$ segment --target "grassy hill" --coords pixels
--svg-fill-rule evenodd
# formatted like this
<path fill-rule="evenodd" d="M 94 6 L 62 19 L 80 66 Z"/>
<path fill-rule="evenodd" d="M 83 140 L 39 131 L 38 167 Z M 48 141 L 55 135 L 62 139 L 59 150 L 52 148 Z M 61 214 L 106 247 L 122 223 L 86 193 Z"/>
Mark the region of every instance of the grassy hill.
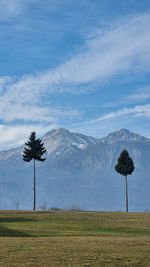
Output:
<path fill-rule="evenodd" d="M 85 266 L 102 267 L 107 266 L 120 267 L 124 266 L 137 267 L 150 267 L 150 214 L 146 213 L 131 213 L 127 214 L 123 213 L 91 212 L 46 212 L 0 211 L 0 266 L 4 267 L 13 266 L 23 267 L 27 266 L 44 267 L 53 267 L 57 266 L 61 267 L 76 267 Z"/>

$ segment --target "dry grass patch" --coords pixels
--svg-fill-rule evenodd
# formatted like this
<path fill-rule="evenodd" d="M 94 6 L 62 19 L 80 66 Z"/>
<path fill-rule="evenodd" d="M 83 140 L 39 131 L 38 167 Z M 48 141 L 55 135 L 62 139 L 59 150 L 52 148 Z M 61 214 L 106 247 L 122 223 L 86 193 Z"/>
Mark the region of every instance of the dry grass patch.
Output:
<path fill-rule="evenodd" d="M 107 266 L 114 267 L 120 267 L 124 266 L 133 267 L 150 267 L 150 214 L 138 214 L 134 213 L 130 214 L 120 213 L 76 212 L 0 212 L 0 267 L 10 267 L 14 266 L 21 267 L 27 266 L 32 267 L 77 267 L 84 266 L 103 267 Z"/>

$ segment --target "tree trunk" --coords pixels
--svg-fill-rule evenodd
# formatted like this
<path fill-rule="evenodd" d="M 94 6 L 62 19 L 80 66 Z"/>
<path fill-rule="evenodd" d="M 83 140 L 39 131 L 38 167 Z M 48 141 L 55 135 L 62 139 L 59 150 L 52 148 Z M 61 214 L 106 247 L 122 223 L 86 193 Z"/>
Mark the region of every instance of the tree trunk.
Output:
<path fill-rule="evenodd" d="M 33 209 L 34 211 L 36 208 L 36 179 L 35 166 L 35 159 L 33 160 L 34 170 L 34 185 L 33 189 L 34 193 L 33 191 L 34 196 Z"/>
<path fill-rule="evenodd" d="M 126 212 L 128 212 L 128 186 L 127 179 L 127 175 L 125 176 L 126 190 Z"/>

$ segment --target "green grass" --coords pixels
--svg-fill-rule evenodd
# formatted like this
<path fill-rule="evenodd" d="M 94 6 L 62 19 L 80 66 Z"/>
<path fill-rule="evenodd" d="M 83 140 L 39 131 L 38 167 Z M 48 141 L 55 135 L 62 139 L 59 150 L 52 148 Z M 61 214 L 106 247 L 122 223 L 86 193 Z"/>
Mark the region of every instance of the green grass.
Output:
<path fill-rule="evenodd" d="M 31 267 L 35 266 L 40 267 L 70 267 L 91 266 L 96 267 L 101 266 L 120 267 L 124 266 L 137 267 L 150 267 L 150 214 L 146 213 L 131 213 L 127 214 L 123 213 L 99 212 L 46 212 L 0 211 L 0 266 L 5 267 L 12 266 L 16 266 L 20 267 L 27 266 Z"/>

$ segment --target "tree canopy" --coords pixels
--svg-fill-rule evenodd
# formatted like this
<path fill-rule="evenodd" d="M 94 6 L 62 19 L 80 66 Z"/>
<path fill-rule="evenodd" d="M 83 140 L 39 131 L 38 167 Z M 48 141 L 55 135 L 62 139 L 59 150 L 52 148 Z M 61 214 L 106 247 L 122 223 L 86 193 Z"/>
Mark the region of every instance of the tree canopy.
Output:
<path fill-rule="evenodd" d="M 118 159 L 118 161 L 116 165 L 115 166 L 115 170 L 120 174 L 124 176 L 131 175 L 133 173 L 134 169 L 135 169 L 133 160 L 129 155 L 128 151 L 127 150 L 123 150 L 120 155 Z"/>
<path fill-rule="evenodd" d="M 40 139 L 36 139 L 36 134 L 35 132 L 31 132 L 31 134 L 28 141 L 25 144 L 26 147 L 24 148 L 23 155 L 23 160 L 29 162 L 33 159 L 36 160 L 41 161 L 45 161 L 46 158 L 42 158 L 42 156 L 46 153 L 46 149 L 45 149 L 44 145 Z"/>

